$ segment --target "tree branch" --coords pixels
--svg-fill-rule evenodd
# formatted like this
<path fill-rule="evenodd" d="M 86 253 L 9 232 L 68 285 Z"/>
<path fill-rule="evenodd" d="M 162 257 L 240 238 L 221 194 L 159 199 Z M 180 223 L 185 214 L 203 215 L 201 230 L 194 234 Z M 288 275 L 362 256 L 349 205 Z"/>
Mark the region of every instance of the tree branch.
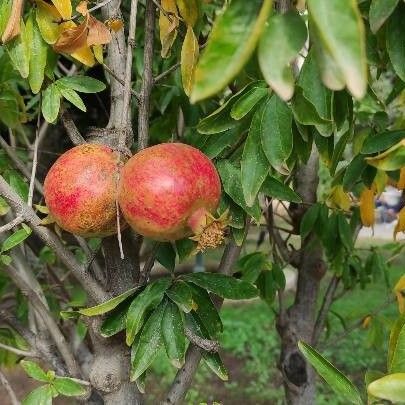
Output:
<path fill-rule="evenodd" d="M 180 63 L 176 63 L 176 64 L 172 66 L 168 69 L 155 77 L 153 80 L 153 84 L 155 84 L 159 82 L 159 81 L 163 79 L 171 73 L 179 68 L 181 64 Z"/>
<path fill-rule="evenodd" d="M 63 111 L 60 117 L 63 125 L 70 139 L 74 145 L 80 145 L 86 143 L 86 141 L 80 133 L 77 127 L 71 117 L 70 113 L 66 110 L 64 111 Z"/>
<path fill-rule="evenodd" d="M 31 228 L 47 246 L 53 249 L 61 260 L 79 281 L 92 299 L 99 303 L 106 300 L 110 297 L 102 288 L 96 280 L 91 276 L 87 270 L 87 266 L 83 266 L 79 264 L 74 254 L 65 247 L 57 235 L 41 224 L 40 218 L 35 214 L 34 210 L 25 203 L 6 182 L 2 176 L 0 176 L 0 193 L 7 201 L 17 214 L 22 216 Z"/>
<path fill-rule="evenodd" d="M 150 97 L 153 84 L 153 78 L 152 74 L 153 60 L 154 38 L 155 20 L 155 7 L 152 1 L 146 1 L 145 20 L 145 34 L 144 57 L 144 67 L 141 92 L 139 106 L 138 129 L 138 150 L 146 148 L 148 144 L 149 134 Z"/>
<path fill-rule="evenodd" d="M 15 393 L 4 374 L 0 371 L 0 381 L 1 383 L 4 387 L 11 401 L 11 404 L 14 405 L 19 405 L 21 404 L 17 397 Z"/>
<path fill-rule="evenodd" d="M 21 217 L 23 216 L 17 216 L 11 221 L 4 225 L 0 227 L 0 234 L 10 230 L 16 226 L 22 223 L 25 220 Z"/>
<path fill-rule="evenodd" d="M 203 338 L 193 333 L 190 329 L 186 328 L 185 329 L 185 334 L 191 343 L 200 348 L 206 351 L 211 352 L 218 352 L 220 348 L 220 346 L 219 342 Z"/>
<path fill-rule="evenodd" d="M 201 358 L 201 353 L 199 348 L 194 345 L 190 345 L 189 349 L 187 350 L 185 364 L 177 373 L 166 397 L 162 404 L 165 405 L 176 405 L 181 403 L 190 387 L 194 376 Z M 237 246 L 233 240 L 227 244 L 218 268 L 218 272 L 227 275 L 231 274 L 232 267 L 239 255 L 241 250 L 241 246 Z M 223 302 L 223 298 L 216 297 L 215 302 L 218 308 L 220 308 Z"/>
<path fill-rule="evenodd" d="M 0 343 L 0 348 L 6 350 L 19 356 L 35 358 L 37 358 L 39 357 L 38 353 L 37 353 L 33 351 L 28 351 L 22 350 L 11 346 L 5 345 L 7 344 Z"/>

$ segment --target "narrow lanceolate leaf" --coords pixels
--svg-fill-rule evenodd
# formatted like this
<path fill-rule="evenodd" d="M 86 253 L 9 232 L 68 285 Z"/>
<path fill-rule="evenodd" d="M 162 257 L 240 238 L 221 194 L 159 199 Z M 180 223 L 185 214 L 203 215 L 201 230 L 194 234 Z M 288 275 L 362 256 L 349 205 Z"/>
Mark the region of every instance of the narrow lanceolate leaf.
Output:
<path fill-rule="evenodd" d="M 176 0 L 177 6 L 179 10 L 181 17 L 183 18 L 187 25 L 194 26 L 197 21 L 199 13 L 199 10 L 197 0 Z"/>
<path fill-rule="evenodd" d="M 366 158 L 367 163 L 381 170 L 387 171 L 391 171 L 400 169 L 405 166 L 405 139 L 397 144 L 390 148 L 386 151 L 374 157 Z"/>
<path fill-rule="evenodd" d="M 148 285 L 143 292 L 136 297 L 128 309 L 126 325 L 126 340 L 128 347 L 132 344 L 136 335 L 140 330 L 146 315 L 147 311 L 156 306 L 160 303 L 166 290 L 170 287 L 171 281 L 169 278 L 162 278 Z"/>
<path fill-rule="evenodd" d="M 83 101 L 79 95 L 76 91 L 64 86 L 60 83 L 57 82 L 55 83 L 59 90 L 62 96 L 71 103 L 78 108 L 83 111 L 86 112 L 86 107 L 83 102 Z"/>
<path fill-rule="evenodd" d="M 83 22 L 78 25 L 76 25 L 73 21 L 69 21 L 63 24 L 63 29 L 62 29 L 59 37 L 53 46 L 55 52 L 71 54 L 78 51 L 83 48 L 87 46 L 88 24 L 88 17 Z"/>
<path fill-rule="evenodd" d="M 370 383 L 367 388 L 368 393 L 375 397 L 386 400 L 391 401 L 394 403 L 402 403 L 405 397 L 405 373 L 393 373 L 395 374 L 390 374 L 383 377 Z"/>
<path fill-rule="evenodd" d="M 183 88 L 185 92 L 189 97 L 191 91 L 194 81 L 195 70 L 199 54 L 199 47 L 197 39 L 195 36 L 192 26 L 189 25 L 187 28 L 187 32 L 184 40 L 181 52 L 181 71 Z"/>
<path fill-rule="evenodd" d="M 233 0 L 221 16 L 219 16 L 215 22 L 206 47 L 199 61 L 195 74 L 195 82 L 191 96 L 191 101 L 194 102 L 207 98 L 215 94 L 221 90 L 236 76 L 245 64 L 255 49 L 258 40 L 271 9 L 272 4 L 272 0 L 253 0 L 249 1 L 241 0 Z"/>
<path fill-rule="evenodd" d="M 392 329 L 390 334 L 388 354 L 388 371 L 391 373 L 396 373 L 401 372 L 405 373 L 405 315 L 402 315 L 395 323 Z"/>
<path fill-rule="evenodd" d="M 256 111 L 253 117 L 249 131 L 249 133 L 244 146 L 241 163 L 242 185 L 243 192 L 246 203 L 250 207 L 252 206 L 263 183 L 269 171 L 270 166 L 262 147 L 261 139 L 263 135 L 263 126 L 266 102 Z"/>
<path fill-rule="evenodd" d="M 64 20 L 70 20 L 72 15 L 72 7 L 71 0 L 52 0 L 52 2 Z"/>
<path fill-rule="evenodd" d="M 13 1 L 14 0 L 3 0 L 0 5 L 0 37 L 2 36 L 10 18 Z"/>
<path fill-rule="evenodd" d="M 354 404 L 361 405 L 363 404 L 360 393 L 353 383 L 318 352 L 306 343 L 300 341 L 298 344 L 300 351 L 311 364 L 322 378 L 323 378 L 337 395 L 341 398 Z"/>
<path fill-rule="evenodd" d="M 357 0 L 330 0 L 326 2 L 322 0 L 308 0 L 307 2 L 311 24 L 313 24 L 315 29 L 317 38 L 316 40 L 322 48 L 321 52 L 326 52 L 330 64 L 334 65 L 334 68 L 341 72 L 347 87 L 354 97 L 361 98 L 365 95 L 367 87 L 367 72 L 365 42 L 365 32 L 362 19 L 357 4 Z M 328 80 L 328 73 L 323 69 L 322 74 L 322 78 L 326 86 L 332 89 L 336 89 L 331 81 Z M 330 69 L 330 65 L 325 67 Z"/>
<path fill-rule="evenodd" d="M 166 58 L 170 56 L 172 46 L 177 36 L 177 29 L 179 22 L 177 14 L 176 0 L 162 0 L 161 3 L 162 10 L 160 10 L 159 19 L 159 31 L 161 46 L 161 57 Z M 161 11 L 164 10 L 165 12 Z"/>
<path fill-rule="evenodd" d="M 396 74 L 397 74 L 402 81 L 405 81 L 405 49 L 404 45 L 405 41 L 405 31 L 403 28 L 403 24 L 405 16 L 405 4 L 402 3 L 395 11 L 389 19 L 387 24 L 386 37 L 388 54 Z"/>
<path fill-rule="evenodd" d="M 20 364 L 23 368 L 26 373 L 32 378 L 38 381 L 44 382 L 48 382 L 49 380 L 48 376 L 47 375 L 42 368 L 35 363 L 31 361 L 25 360 L 21 360 Z"/>
<path fill-rule="evenodd" d="M 49 44 L 54 44 L 57 40 L 60 34 L 61 28 L 58 22 L 63 18 L 55 7 L 47 3 L 42 0 L 36 0 L 37 9 L 36 10 L 36 19 L 39 29 L 44 40 Z"/>
<path fill-rule="evenodd" d="M 176 304 L 170 301 L 168 301 L 165 308 L 161 324 L 163 340 L 168 358 L 176 368 L 180 368 L 184 364 L 185 348 L 186 350 L 185 340 L 184 323 L 183 316 Z"/>
<path fill-rule="evenodd" d="M 83 315 L 90 316 L 102 315 L 112 310 L 118 306 L 122 302 L 127 298 L 135 293 L 139 288 L 135 287 L 105 302 L 90 308 L 85 308 L 78 311 Z"/>
<path fill-rule="evenodd" d="M 187 313 L 191 311 L 193 307 L 193 298 L 191 289 L 188 284 L 181 280 L 177 280 L 171 287 L 170 289 L 166 291 L 166 295 L 175 303 L 178 305 L 181 310 Z"/>
<path fill-rule="evenodd" d="M 31 13 L 26 24 L 27 36 L 29 39 L 30 48 L 29 67 L 29 74 L 28 78 L 31 89 L 34 94 L 37 94 L 40 90 L 42 86 L 47 59 L 47 45 L 43 39 L 35 18 Z"/>
<path fill-rule="evenodd" d="M 104 83 L 96 79 L 86 76 L 78 75 L 76 76 L 65 77 L 58 80 L 58 82 L 67 87 L 78 92 L 85 93 L 95 93 L 103 91 L 106 87 Z"/>
<path fill-rule="evenodd" d="M 24 4 L 23 0 L 14 0 L 12 6 L 11 12 L 8 21 L 1 38 L 3 43 L 5 43 L 11 40 L 20 34 L 21 24 L 21 19 L 23 4 Z"/>
<path fill-rule="evenodd" d="M 304 21 L 297 12 L 290 11 L 284 14 L 273 15 L 268 19 L 268 23 L 260 39 L 258 51 L 258 57 L 260 68 L 266 81 L 279 96 L 284 100 L 288 100 L 292 97 L 294 90 L 294 78 L 291 63 L 304 45 L 307 37 L 307 29 Z"/>
<path fill-rule="evenodd" d="M 236 120 L 239 120 L 246 116 L 257 104 L 261 100 L 267 95 L 269 94 L 269 90 L 264 84 L 264 82 L 257 82 L 257 86 L 253 87 L 243 94 L 236 100 L 231 109 L 230 114 L 231 117 Z"/>
<path fill-rule="evenodd" d="M 103 322 L 100 328 L 100 332 L 101 336 L 106 337 L 110 337 L 120 332 L 125 329 L 126 323 L 126 317 L 128 310 L 129 302 L 123 302 L 108 315 Z"/>
<path fill-rule="evenodd" d="M 275 198 L 279 200 L 293 202 L 298 202 L 296 203 L 302 202 L 301 196 L 294 191 L 289 187 L 280 181 L 273 177 L 268 176 L 265 180 L 262 186 L 261 191 L 266 195 Z"/>
<path fill-rule="evenodd" d="M 162 320 L 166 305 L 166 303 L 161 303 L 155 310 L 144 325 L 140 336 L 133 349 L 133 355 L 131 373 L 131 381 L 134 381 L 140 377 L 149 367 L 158 353 L 163 343 L 161 326 Z"/>
<path fill-rule="evenodd" d="M 65 396 L 78 396 L 83 395 L 85 394 L 87 390 L 85 386 L 70 378 L 66 377 L 56 377 L 54 381 L 52 383 L 55 388 L 57 392 Z"/>
<path fill-rule="evenodd" d="M 405 139 L 405 130 L 396 130 L 394 131 L 385 131 L 376 135 L 367 137 L 364 142 L 361 151 L 362 154 L 370 154 L 384 151 L 389 148 L 393 146 L 399 142 L 403 139 Z"/>
<path fill-rule="evenodd" d="M 31 229 L 26 226 L 25 227 L 16 231 L 4 240 L 4 241 L 1 245 L 1 251 L 2 253 L 7 251 L 13 248 L 23 242 L 31 233 Z"/>
<path fill-rule="evenodd" d="M 27 39 L 27 35 L 25 25 L 21 20 L 20 35 L 16 37 L 4 45 L 16 70 L 18 70 L 20 74 L 23 78 L 27 78 L 29 74 L 29 44 Z"/>
<path fill-rule="evenodd" d="M 291 153 L 293 145 L 292 122 L 292 113 L 290 109 L 284 101 L 280 99 L 277 95 L 274 95 L 267 100 L 263 108 L 263 114 L 261 124 L 261 142 L 265 153 L 270 164 L 278 171 L 284 174 L 289 173 L 285 163 Z"/>
<path fill-rule="evenodd" d="M 52 405 L 52 390 L 51 386 L 47 384 L 39 387 L 35 389 L 27 395 L 23 401 L 22 400 L 22 405 Z"/>
<path fill-rule="evenodd" d="M 258 291 L 253 285 L 241 280 L 239 280 L 231 276 L 215 273 L 195 273 L 183 276 L 184 280 L 191 282 L 216 294 L 224 298 L 231 299 L 247 299 L 256 297 L 258 295 Z"/>
<path fill-rule="evenodd" d="M 96 46 L 103 45 L 107 44 L 111 42 L 112 38 L 110 31 L 105 24 L 90 15 L 88 22 L 88 29 L 87 42 L 86 40 L 88 46 Z"/>
<path fill-rule="evenodd" d="M 43 93 L 42 108 L 42 113 L 44 117 L 47 122 L 52 123 L 57 119 L 59 113 L 61 96 L 60 92 L 58 88 L 55 84 L 51 84 Z"/>
<path fill-rule="evenodd" d="M 362 224 L 367 227 L 373 226 L 375 221 L 375 216 L 374 207 L 375 209 L 374 200 L 374 190 L 372 189 L 365 188 L 362 192 L 360 196 L 360 213 Z"/>
<path fill-rule="evenodd" d="M 371 30 L 374 34 L 379 30 L 395 9 L 399 1 L 400 0 L 372 0 L 369 11 L 369 21 Z"/>

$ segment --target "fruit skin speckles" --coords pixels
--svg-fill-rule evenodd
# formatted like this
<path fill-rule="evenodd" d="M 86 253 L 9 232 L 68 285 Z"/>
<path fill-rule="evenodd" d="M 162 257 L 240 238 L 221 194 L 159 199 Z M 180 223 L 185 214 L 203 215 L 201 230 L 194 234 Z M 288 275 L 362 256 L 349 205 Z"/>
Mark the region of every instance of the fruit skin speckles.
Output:
<path fill-rule="evenodd" d="M 119 201 L 123 215 L 131 227 L 137 232 L 143 235 L 159 241 L 168 241 L 180 239 L 201 231 L 201 223 L 205 224 L 207 214 L 214 213 L 219 203 L 221 188 L 220 178 L 212 162 L 199 150 L 188 145 L 177 143 L 165 143 L 145 149 L 135 155 L 126 163 L 121 172 L 119 188 Z"/>
<path fill-rule="evenodd" d="M 50 213 L 60 227 L 68 232 L 85 237 L 103 237 L 117 233 L 116 220 L 116 204 L 115 206 L 118 161 L 119 155 L 107 146 L 95 144 L 84 144 L 72 148 L 59 157 L 48 172 L 44 184 L 45 201 Z"/>

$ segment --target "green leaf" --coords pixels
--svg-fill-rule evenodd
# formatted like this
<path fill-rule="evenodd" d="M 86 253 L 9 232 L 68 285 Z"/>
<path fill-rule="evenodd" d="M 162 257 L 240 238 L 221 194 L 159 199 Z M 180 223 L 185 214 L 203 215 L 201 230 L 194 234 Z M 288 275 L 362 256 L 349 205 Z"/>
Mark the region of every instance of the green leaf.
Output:
<path fill-rule="evenodd" d="M 405 320 L 400 318 L 394 327 L 390 337 L 390 349 L 389 347 L 390 361 L 388 371 L 391 373 L 405 373 Z"/>
<path fill-rule="evenodd" d="M 246 203 L 243 195 L 243 191 L 241 181 L 241 171 L 237 168 L 231 163 L 227 160 L 223 160 L 217 163 L 217 168 L 219 172 L 225 192 L 234 202 L 250 215 L 258 222 L 261 216 L 261 210 L 257 201 L 252 207 L 248 207 Z"/>
<path fill-rule="evenodd" d="M 31 229 L 27 227 L 28 228 L 23 228 L 16 231 L 11 235 L 2 243 L 1 248 L 1 253 L 5 252 L 9 250 L 23 242 L 31 233 L 32 231 Z"/>
<path fill-rule="evenodd" d="M 247 206 L 251 207 L 255 201 L 258 193 L 269 171 L 269 163 L 263 150 L 261 139 L 264 129 L 262 125 L 264 120 L 265 106 L 265 102 L 256 112 L 253 117 L 247 138 L 244 147 L 241 162 L 241 180 L 243 193 Z"/>
<path fill-rule="evenodd" d="M 320 205 L 318 204 L 314 204 L 307 210 L 301 220 L 300 227 L 300 234 L 302 239 L 303 239 L 310 234 L 316 223 L 320 213 Z"/>
<path fill-rule="evenodd" d="M 389 57 L 393 66 L 395 72 L 399 77 L 403 81 L 405 81 L 405 48 L 403 44 L 405 43 L 405 31 L 403 28 L 403 23 L 405 15 L 405 4 L 401 3 L 400 5 L 394 12 L 388 21 L 386 29 L 386 44 Z"/>
<path fill-rule="evenodd" d="M 253 87 L 236 100 L 231 109 L 230 114 L 231 117 L 236 120 L 239 120 L 243 118 L 255 107 L 257 103 L 261 100 L 267 95 L 269 94 L 269 89 L 262 87 Z"/>
<path fill-rule="evenodd" d="M 53 385 L 57 391 L 61 394 L 65 396 L 80 396 L 86 394 L 87 390 L 86 387 L 70 378 L 66 377 L 56 377 L 54 381 L 53 380 Z"/>
<path fill-rule="evenodd" d="M 300 351 L 311 364 L 322 378 L 325 380 L 332 389 L 339 397 L 343 398 L 351 403 L 361 405 L 363 404 L 359 391 L 349 379 L 345 376 L 318 352 L 306 343 L 301 341 L 297 343 Z"/>
<path fill-rule="evenodd" d="M 355 98 L 360 99 L 365 95 L 367 87 L 367 69 L 365 43 L 364 26 L 357 4 L 357 0 L 330 0 L 326 2 L 323 0 L 308 0 L 307 5 L 309 13 L 310 22 L 314 27 L 316 31 L 318 44 L 322 49 L 322 57 L 325 63 L 325 57 L 328 61 L 328 64 L 323 63 L 322 79 L 326 86 L 334 90 L 340 90 L 342 87 L 335 82 L 331 81 L 328 75 L 331 69 L 340 73 L 344 80 L 348 89 Z M 319 54 L 319 48 L 317 50 Z"/>
<path fill-rule="evenodd" d="M 239 124 L 239 125 L 219 134 L 214 137 L 208 137 L 208 138 L 204 145 L 199 149 L 212 160 L 219 156 L 224 150 L 236 143 L 241 136 L 242 129 L 241 126 L 246 124 L 244 122 Z"/>
<path fill-rule="evenodd" d="M 17 172 L 13 171 L 9 173 L 9 183 L 10 185 L 17 194 L 25 201 L 27 201 L 28 197 L 29 187 L 27 183 L 23 177 Z"/>
<path fill-rule="evenodd" d="M 87 93 L 95 93 L 103 91 L 106 87 L 104 83 L 98 80 L 91 77 L 78 75 L 76 76 L 63 77 L 56 82 L 78 92 Z"/>
<path fill-rule="evenodd" d="M 10 16 L 13 1 L 11 0 L 3 0 L 0 5 L 0 37 L 2 36 L 5 29 Z"/>
<path fill-rule="evenodd" d="M 159 243 L 159 245 L 156 254 L 156 260 L 164 267 L 170 271 L 173 272 L 175 268 L 176 252 L 171 243 L 167 242 L 168 243 Z"/>
<path fill-rule="evenodd" d="M 125 301 L 118 305 L 106 318 L 103 322 L 100 328 L 100 332 L 101 336 L 106 337 L 110 337 L 120 332 L 125 329 L 126 323 L 126 318 L 128 310 L 129 303 Z"/>
<path fill-rule="evenodd" d="M 176 280 L 170 288 L 166 291 L 166 295 L 176 304 L 178 305 L 181 310 L 187 313 L 191 311 L 193 307 L 193 300 L 191 288 L 188 284 L 181 280 Z"/>
<path fill-rule="evenodd" d="M 42 386 L 37 388 L 28 394 L 22 402 L 22 405 L 52 405 L 52 390 L 50 385 L 44 385 Z"/>
<path fill-rule="evenodd" d="M 395 9 L 399 1 L 400 0 L 372 0 L 370 5 L 369 14 L 369 20 L 371 31 L 375 34 L 379 30 Z"/>
<path fill-rule="evenodd" d="M 181 262 L 188 258 L 191 255 L 195 248 L 195 242 L 194 242 L 188 238 L 183 238 L 185 239 L 178 240 L 175 242 L 177 254 L 178 254 L 179 260 Z"/>
<path fill-rule="evenodd" d="M 265 270 L 261 272 L 255 284 L 259 291 L 260 298 L 266 302 L 267 304 L 272 305 L 275 298 L 278 285 L 274 278 L 273 272 Z"/>
<path fill-rule="evenodd" d="M 29 39 L 27 36 L 26 28 L 24 23 L 21 18 L 20 35 L 7 42 L 4 46 L 15 68 L 20 74 L 24 78 L 28 78 L 29 74 L 29 68 L 30 46 Z"/>
<path fill-rule="evenodd" d="M 143 328 L 140 336 L 138 342 L 135 343 L 133 349 L 133 356 L 130 381 L 134 381 L 140 377 L 149 367 L 152 363 L 163 343 L 161 325 L 166 303 L 162 302 L 155 310 L 146 322 Z"/>
<path fill-rule="evenodd" d="M 31 89 L 34 94 L 39 93 L 43 84 L 45 68 L 46 67 L 48 47 L 42 37 L 36 21 L 31 13 L 28 18 L 26 25 L 27 36 L 29 39 L 29 48 L 30 52 L 29 61 L 29 74 L 28 78 Z"/>
<path fill-rule="evenodd" d="M 69 88 L 61 84 L 58 81 L 55 83 L 59 90 L 62 96 L 71 103 L 79 109 L 84 112 L 86 112 L 86 107 L 82 99 L 76 91 Z"/>
<path fill-rule="evenodd" d="M 395 374 L 390 374 L 383 377 L 370 383 L 367 388 L 368 393 L 375 397 L 386 400 L 391 401 L 395 403 L 403 403 L 405 396 L 405 373 L 393 373 Z"/>
<path fill-rule="evenodd" d="M 210 353 L 204 350 L 202 352 L 203 359 L 205 363 L 221 380 L 226 381 L 228 380 L 228 374 L 226 369 L 218 353 Z M 187 322 L 187 326 L 197 335 L 203 338 L 207 339 L 211 339 L 211 337 L 199 318 L 194 312 L 186 315 Z"/>
<path fill-rule="evenodd" d="M 165 308 L 162 320 L 162 324 L 161 326 L 163 339 L 167 355 L 173 365 L 177 368 L 181 368 L 184 364 L 185 350 L 186 348 L 185 341 L 184 322 L 182 314 L 176 304 L 168 301 Z"/>
<path fill-rule="evenodd" d="M 0 112 L 1 110 L 0 120 L 7 126 L 11 128 L 16 128 L 20 123 L 20 113 L 19 106 L 18 95 L 11 91 L 2 89 L 0 96 Z"/>
<path fill-rule="evenodd" d="M 47 375 L 42 369 L 41 367 L 34 362 L 26 360 L 22 360 L 21 359 L 20 364 L 28 375 L 32 378 L 38 381 L 45 382 L 49 382 L 49 379 Z"/>
<path fill-rule="evenodd" d="M 387 369 L 390 370 L 393 357 L 396 350 L 397 345 L 398 341 L 398 337 L 405 327 L 405 314 L 399 317 L 394 324 L 390 332 L 387 360 Z M 377 254 L 374 250 L 373 254 L 368 257 L 369 270 L 370 274 L 373 270 L 373 267 L 378 266 L 378 259 Z"/>
<path fill-rule="evenodd" d="M 368 164 L 377 168 L 384 171 L 392 171 L 400 169 L 405 166 L 405 139 L 397 144 L 390 148 L 384 152 L 376 156 L 365 158 Z"/>
<path fill-rule="evenodd" d="M 151 283 L 134 299 L 128 310 L 126 325 L 126 342 L 129 347 L 132 344 L 136 335 L 141 328 L 147 312 L 152 308 L 158 305 L 162 299 L 165 292 L 170 287 L 171 281 L 169 278 L 163 278 Z"/>
<path fill-rule="evenodd" d="M 351 191 L 357 182 L 361 177 L 362 172 L 364 171 L 367 165 L 364 159 L 364 156 L 360 155 L 356 155 L 348 165 L 346 168 L 343 178 L 342 183 L 344 191 Z"/>
<path fill-rule="evenodd" d="M 303 201 L 302 200 L 301 196 L 294 191 L 289 187 L 277 179 L 269 175 L 264 182 L 262 186 L 261 190 L 266 196 L 270 196 L 279 200 L 299 203 Z"/>
<path fill-rule="evenodd" d="M 112 310 L 118 306 L 122 302 L 127 298 L 135 293 L 139 288 L 135 287 L 107 301 L 92 307 L 88 308 L 81 309 L 77 311 L 83 315 L 90 316 L 102 315 Z"/>
<path fill-rule="evenodd" d="M 191 100 L 193 103 L 209 97 L 215 94 L 224 88 L 241 70 L 252 54 L 271 9 L 272 4 L 272 0 L 252 0 L 248 2 L 244 0 L 233 0 L 228 6 L 222 15 L 217 17 L 208 40 L 207 45 L 200 59 L 195 72 L 195 81 L 191 96 Z"/>
<path fill-rule="evenodd" d="M 258 293 L 257 289 L 252 285 L 246 282 L 227 275 L 215 273 L 192 273 L 194 274 L 189 274 L 182 277 L 185 281 L 191 282 L 216 294 L 224 298 L 237 300 L 240 299 L 247 299 L 256 297 Z"/>
<path fill-rule="evenodd" d="M 286 162 L 292 151 L 293 142 L 292 125 L 292 112 L 285 102 L 280 99 L 277 95 L 274 95 L 268 99 L 267 99 L 263 108 L 263 113 L 261 123 L 261 141 L 265 155 L 266 155 L 269 162 L 276 170 L 284 174 L 288 173 L 288 169 L 286 167 Z"/>
<path fill-rule="evenodd" d="M 47 122 L 52 123 L 57 119 L 59 113 L 61 97 L 61 94 L 58 87 L 54 84 L 48 86 L 43 93 L 42 106 L 42 113 L 44 117 Z"/>
<path fill-rule="evenodd" d="M 298 13 L 293 11 L 290 11 L 284 14 L 277 14 L 270 16 L 266 27 L 260 39 L 258 50 L 258 57 L 260 68 L 266 81 L 279 96 L 284 100 L 289 100 L 292 96 L 294 92 L 294 78 L 291 63 L 304 45 L 307 37 L 307 29 L 305 23 Z"/>
<path fill-rule="evenodd" d="M 349 252 L 352 251 L 353 247 L 353 237 L 352 232 L 350 226 L 345 217 L 343 214 L 339 213 L 337 218 L 338 224 L 339 237 L 343 245 Z"/>
<path fill-rule="evenodd" d="M 223 331 L 223 325 L 217 309 L 213 303 L 209 294 L 206 290 L 195 285 L 191 284 L 190 287 L 192 291 L 192 294 L 195 305 L 194 311 L 198 318 L 207 330 L 211 337 L 216 337 L 219 333 Z"/>
<path fill-rule="evenodd" d="M 405 130 L 397 130 L 393 131 L 388 131 L 377 134 L 373 136 L 368 136 L 365 140 L 362 147 L 361 152 L 363 154 L 371 154 L 381 152 L 393 146 L 399 142 L 403 139 L 405 139 Z"/>
<path fill-rule="evenodd" d="M 3 264 L 7 266 L 11 264 L 12 260 L 12 258 L 11 257 L 7 255 L 1 254 L 0 256 L 0 260 Z"/>
<path fill-rule="evenodd" d="M 284 272 L 281 267 L 277 264 L 275 263 L 272 267 L 272 271 L 274 279 L 280 289 L 284 290 L 286 285 L 286 280 Z"/>

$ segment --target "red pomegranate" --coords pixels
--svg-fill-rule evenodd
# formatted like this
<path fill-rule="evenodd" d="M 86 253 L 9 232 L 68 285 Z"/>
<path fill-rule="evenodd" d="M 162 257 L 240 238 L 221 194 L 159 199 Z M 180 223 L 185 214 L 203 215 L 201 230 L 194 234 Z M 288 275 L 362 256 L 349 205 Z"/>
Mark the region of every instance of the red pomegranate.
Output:
<path fill-rule="evenodd" d="M 84 144 L 70 149 L 57 159 L 46 176 L 44 184 L 44 194 L 46 203 L 50 213 L 60 227 L 65 230 L 74 234 L 86 237 L 103 237 L 117 233 L 116 220 L 116 205 L 117 171 L 119 155 L 107 146 L 95 144 Z"/>
<path fill-rule="evenodd" d="M 125 219 L 132 228 L 140 234 L 161 241 L 171 241 L 194 235 L 193 239 L 198 241 L 198 250 L 203 250 L 208 247 L 215 247 L 223 241 L 224 235 L 223 229 L 226 225 L 224 218 L 215 219 L 212 215 L 218 206 L 221 192 L 221 185 L 219 176 L 213 164 L 203 153 L 191 146 L 179 143 L 164 143 L 144 149 L 129 159 L 122 169 L 118 193 L 118 200 Z"/>

